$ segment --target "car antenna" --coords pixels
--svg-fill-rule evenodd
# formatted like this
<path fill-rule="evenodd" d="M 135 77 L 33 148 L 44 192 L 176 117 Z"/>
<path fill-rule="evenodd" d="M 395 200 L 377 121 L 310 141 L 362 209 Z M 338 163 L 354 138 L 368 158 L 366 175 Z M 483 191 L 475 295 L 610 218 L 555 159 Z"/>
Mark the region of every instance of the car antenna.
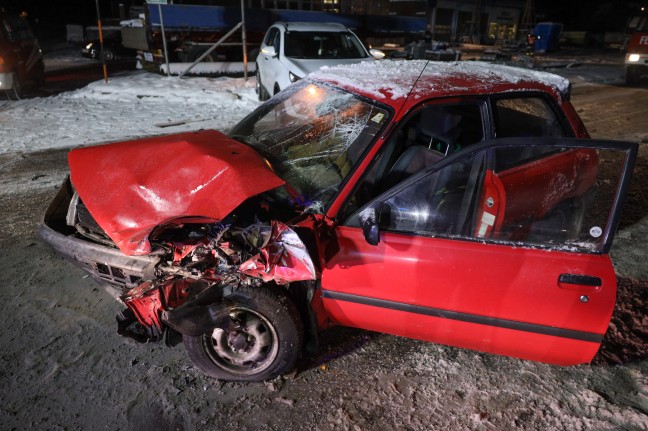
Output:
<path fill-rule="evenodd" d="M 429 59 L 428 59 L 421 71 L 409 90 L 404 100 L 398 110 L 395 117 L 393 118 L 398 118 L 400 114 L 407 102 L 415 87 L 431 60 Z M 391 129 L 390 127 L 388 130 Z"/>
<path fill-rule="evenodd" d="M 431 60 L 428 56 L 427 61 L 416 79 L 400 107 L 396 115 L 397 119 L 409 98 L 416 85 L 421 77 L 423 73 L 429 64 Z M 431 56 L 433 56 L 439 48 L 441 44 L 440 42 L 437 42 L 436 46 L 435 46 L 430 55 Z"/>

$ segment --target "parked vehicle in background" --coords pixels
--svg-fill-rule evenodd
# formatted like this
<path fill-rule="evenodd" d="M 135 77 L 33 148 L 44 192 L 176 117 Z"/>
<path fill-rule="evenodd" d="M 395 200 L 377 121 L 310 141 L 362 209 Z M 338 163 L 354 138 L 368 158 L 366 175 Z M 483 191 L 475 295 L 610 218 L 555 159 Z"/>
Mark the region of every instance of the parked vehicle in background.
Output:
<path fill-rule="evenodd" d="M 626 46 L 625 65 L 625 78 L 626 84 L 636 84 L 641 81 L 642 76 L 648 74 L 648 13 L 643 13 L 632 18 L 628 24 L 628 28 L 630 35 Z"/>
<path fill-rule="evenodd" d="M 174 4 L 156 4 L 146 3 L 141 7 L 131 8 L 131 20 L 122 22 L 122 36 L 124 46 L 136 49 L 144 67 L 159 70 L 159 65 L 164 63 L 164 47 L 161 28 L 163 19 L 170 62 L 193 62 L 235 27 L 241 20 L 241 7 Z M 381 40 L 388 40 L 395 37 L 411 40 L 422 38 L 428 21 L 422 17 L 344 14 L 304 10 L 256 8 L 245 8 L 247 53 L 248 61 L 254 62 L 268 28 L 275 22 L 310 22 L 317 23 L 336 22 L 353 31 L 362 38 L 371 38 L 377 43 Z M 235 31 L 232 35 L 206 57 L 203 61 L 216 61 L 239 62 L 243 60 L 241 31 Z"/>
<path fill-rule="evenodd" d="M 111 291 L 128 307 L 117 316 L 119 333 L 143 342 L 165 340 L 168 346 L 183 342 L 190 360 L 204 373 L 222 380 L 266 380 L 291 370 L 306 343 L 316 346 L 318 333 L 336 324 L 561 365 L 588 363 L 596 353 L 610 322 L 616 296 L 616 275 L 608 255 L 638 150 L 638 144 L 591 140 L 569 99 L 569 81 L 548 73 L 479 62 L 379 61 L 327 68 L 307 76 L 260 106 L 225 135 L 210 129 L 75 149 L 69 153 L 70 175 L 47 210 L 39 234 L 48 244 Z"/>
<path fill-rule="evenodd" d="M 27 21 L 19 16 L 0 12 L 0 90 L 4 90 L 7 97 L 13 99 L 19 99 L 27 86 L 40 86 L 44 80 L 44 65 L 40 46 Z"/>
<path fill-rule="evenodd" d="M 260 100 L 263 101 L 278 93 L 292 83 L 319 69 L 324 66 L 333 66 L 341 64 L 350 64 L 374 60 L 357 36 L 343 25 L 335 23 L 278 22 L 269 27 L 264 39 L 256 63 L 257 92 Z"/>
<path fill-rule="evenodd" d="M 107 62 L 119 59 L 130 58 L 135 58 L 137 51 L 131 48 L 127 48 L 122 45 L 121 33 L 113 33 L 104 37 L 103 42 L 103 47 L 104 57 Z M 82 56 L 93 59 L 101 60 L 101 44 L 99 39 L 89 41 L 81 50 Z"/>

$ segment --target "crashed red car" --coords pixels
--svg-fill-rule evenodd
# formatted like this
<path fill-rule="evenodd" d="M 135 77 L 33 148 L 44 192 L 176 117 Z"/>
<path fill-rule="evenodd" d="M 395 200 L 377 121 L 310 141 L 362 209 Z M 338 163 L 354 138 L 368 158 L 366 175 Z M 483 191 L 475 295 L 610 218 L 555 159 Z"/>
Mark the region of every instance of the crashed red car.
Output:
<path fill-rule="evenodd" d="M 264 380 L 291 370 L 306 344 L 316 345 L 318 333 L 333 325 L 346 325 L 492 353 L 563 365 L 589 362 L 596 353 L 610 321 L 616 294 L 616 277 L 608 254 L 637 152 L 637 144 L 591 140 L 569 101 L 569 82 L 554 75 L 482 63 L 384 62 L 325 69 L 295 84 L 256 109 L 225 135 L 211 129 L 77 149 L 69 153 L 70 175 L 48 209 L 39 233 L 48 244 L 111 289 L 126 308 L 117 317 L 119 333 L 141 341 L 165 340 L 170 346 L 183 341 L 189 357 L 205 373 L 223 380 Z"/>

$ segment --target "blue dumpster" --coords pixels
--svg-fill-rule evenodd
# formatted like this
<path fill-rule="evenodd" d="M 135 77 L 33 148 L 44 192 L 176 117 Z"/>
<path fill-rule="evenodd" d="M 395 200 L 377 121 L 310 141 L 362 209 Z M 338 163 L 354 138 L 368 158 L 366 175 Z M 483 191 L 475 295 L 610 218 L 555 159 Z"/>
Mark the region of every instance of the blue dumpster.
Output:
<path fill-rule="evenodd" d="M 542 53 L 556 51 L 559 47 L 559 42 L 563 27 L 562 23 L 545 22 L 537 24 L 533 32 L 536 37 L 534 45 L 534 51 L 538 53 Z"/>

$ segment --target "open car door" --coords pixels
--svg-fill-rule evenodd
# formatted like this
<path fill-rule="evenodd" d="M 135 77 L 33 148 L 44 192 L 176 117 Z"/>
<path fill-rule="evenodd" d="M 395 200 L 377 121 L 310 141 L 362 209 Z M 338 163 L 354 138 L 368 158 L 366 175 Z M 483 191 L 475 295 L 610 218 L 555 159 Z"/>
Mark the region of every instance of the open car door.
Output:
<path fill-rule="evenodd" d="M 324 306 L 336 323 L 488 352 L 563 365 L 589 362 L 596 353 L 609 324 L 616 297 L 616 276 L 608 255 L 637 152 L 637 144 L 592 140 L 511 138 L 491 141 L 464 149 L 382 193 L 335 228 L 337 244 L 323 270 L 321 287 Z"/>

